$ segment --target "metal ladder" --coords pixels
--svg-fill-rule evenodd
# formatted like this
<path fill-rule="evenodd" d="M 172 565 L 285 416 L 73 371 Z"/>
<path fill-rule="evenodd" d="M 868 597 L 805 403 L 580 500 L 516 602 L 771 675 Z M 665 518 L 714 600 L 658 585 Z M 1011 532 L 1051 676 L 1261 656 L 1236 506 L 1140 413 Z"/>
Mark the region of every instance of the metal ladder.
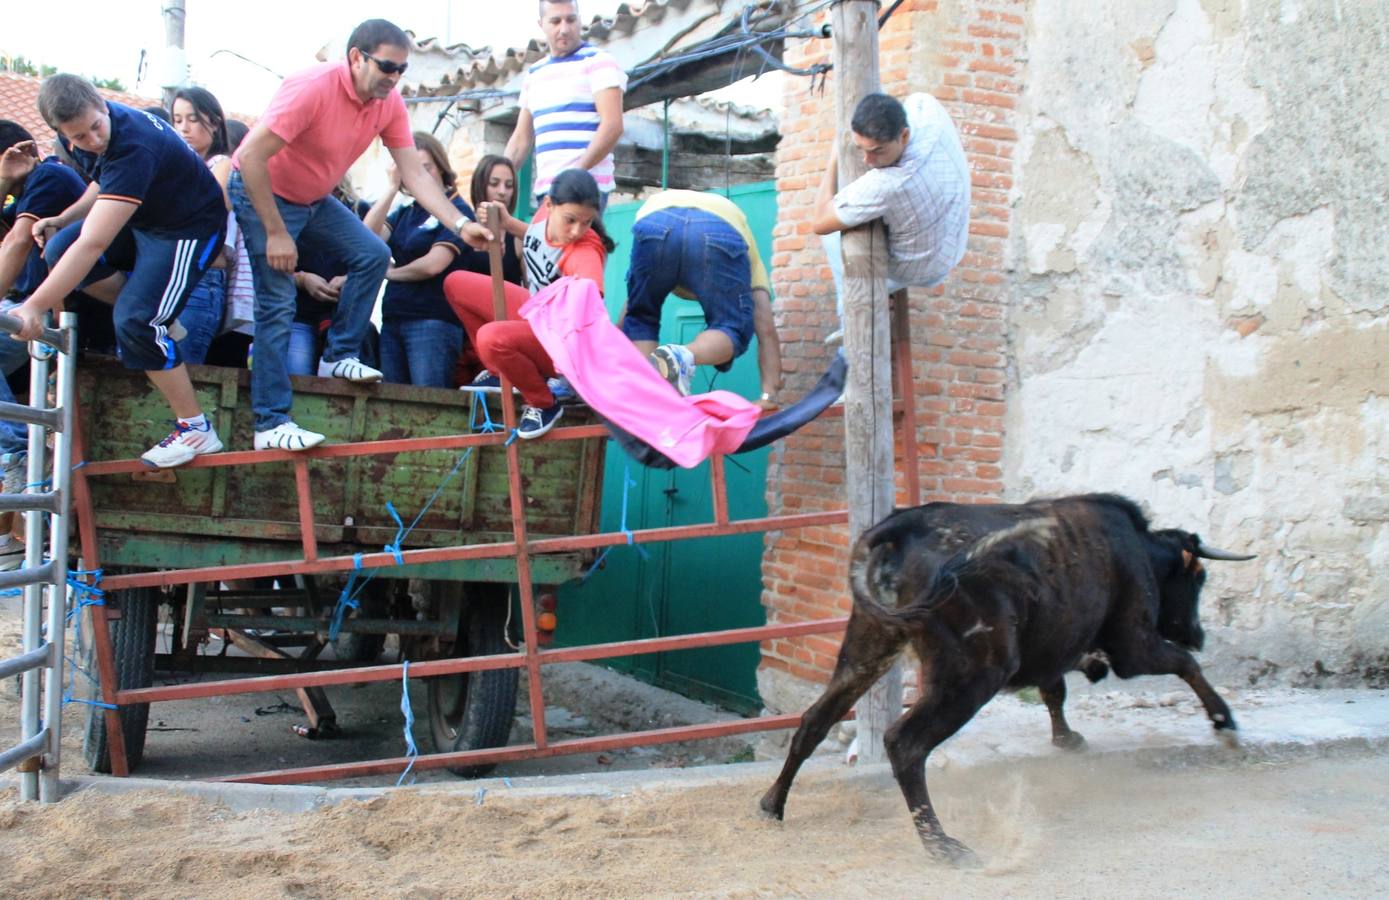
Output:
<path fill-rule="evenodd" d="M 30 404 L 0 403 L 0 418 L 28 424 L 27 489 L 22 493 L 0 494 L 0 512 L 13 511 L 25 513 L 26 560 L 22 568 L 0 574 L 0 590 L 24 587 L 22 654 L 0 661 L 0 681 L 21 674 L 21 742 L 0 752 L 0 773 L 18 767 L 21 800 L 51 802 L 59 799 L 60 744 L 64 690 L 64 644 L 69 592 L 68 581 L 70 482 L 75 382 L 76 314 L 61 313 L 59 330 L 46 328 L 40 338 L 31 343 Z M 32 489 L 44 482 L 47 431 L 54 433 L 51 487 L 46 492 Z M 47 408 L 50 359 L 57 356 L 56 407 Z M 0 314 L 0 340 L 7 340 L 18 328 L 18 321 Z M 45 530 L 51 535 L 49 561 L 44 562 Z M 44 672 L 42 718 L 40 714 L 40 672 Z M 57 353 L 33 353 L 36 344 L 50 348 Z M 46 641 L 42 624 L 45 599 L 47 603 Z"/>

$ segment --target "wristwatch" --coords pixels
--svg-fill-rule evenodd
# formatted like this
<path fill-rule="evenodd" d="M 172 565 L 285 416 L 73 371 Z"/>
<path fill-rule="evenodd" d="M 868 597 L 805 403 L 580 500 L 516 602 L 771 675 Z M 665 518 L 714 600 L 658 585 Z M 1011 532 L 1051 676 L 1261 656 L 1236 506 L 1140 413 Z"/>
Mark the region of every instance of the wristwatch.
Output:
<path fill-rule="evenodd" d="M 461 235 L 465 225 L 468 220 L 466 216 L 460 216 L 456 222 L 454 228 L 455 232 Z"/>

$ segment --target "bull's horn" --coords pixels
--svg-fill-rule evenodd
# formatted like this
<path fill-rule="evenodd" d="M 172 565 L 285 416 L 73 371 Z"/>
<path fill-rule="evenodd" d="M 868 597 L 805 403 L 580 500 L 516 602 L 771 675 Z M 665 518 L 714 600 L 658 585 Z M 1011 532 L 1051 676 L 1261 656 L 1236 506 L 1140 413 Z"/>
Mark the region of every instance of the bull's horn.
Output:
<path fill-rule="evenodd" d="M 1257 558 L 1257 554 L 1242 554 L 1214 547 L 1199 544 L 1195 555 L 1208 560 L 1231 561 L 1247 561 Z"/>

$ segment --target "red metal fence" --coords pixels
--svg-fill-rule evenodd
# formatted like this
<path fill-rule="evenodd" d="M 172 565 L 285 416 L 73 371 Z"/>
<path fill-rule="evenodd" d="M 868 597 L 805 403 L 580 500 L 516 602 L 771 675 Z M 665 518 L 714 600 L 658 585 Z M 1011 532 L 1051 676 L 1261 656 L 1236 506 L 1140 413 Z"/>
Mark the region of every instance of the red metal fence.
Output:
<path fill-rule="evenodd" d="M 510 557 L 515 558 L 522 619 L 523 648 L 517 653 L 408 663 L 410 675 L 426 677 L 503 668 L 525 668 L 534 732 L 533 742 L 506 747 L 252 773 L 223 779 L 236 782 L 293 783 L 398 773 L 412 761 L 415 769 L 455 767 L 692 740 L 796 727 L 800 714 L 772 715 L 733 721 L 552 742 L 546 732 L 541 670 L 544 665 L 842 631 L 848 619 L 844 617 L 560 649 L 541 649 L 538 639 L 530 559 L 537 554 L 595 549 L 623 544 L 677 540 L 847 523 L 847 510 L 729 520 L 723 458 L 715 455 L 710 466 L 714 521 L 701 524 L 535 540 L 527 539 L 518 441 L 507 441 L 517 425 L 510 383 L 502 381 L 505 432 L 342 444 L 296 453 L 284 451 L 238 451 L 200 457 L 187 465 L 198 468 L 290 463 L 295 467 L 303 556 L 298 560 L 112 575 L 101 582 L 104 590 L 170 586 L 257 577 L 349 571 L 359 567 Z M 320 558 L 314 536 L 309 462 L 318 459 L 504 445 L 507 457 L 512 524 L 511 541 L 401 551 L 399 564 L 391 552 Z M 279 690 L 397 680 L 404 674 L 405 663 L 124 690 L 118 689 L 108 621 L 117 611 L 93 605 L 93 633 L 102 702 L 117 707 L 163 701 Z M 898 408 L 904 429 L 902 462 L 907 499 L 914 504 L 919 496 L 915 432 L 915 405 L 905 293 L 894 296 L 894 354 L 899 392 Z M 101 568 L 88 479 L 147 471 L 139 459 L 89 463 L 74 471 L 74 495 L 85 570 Z M 123 777 L 130 772 L 117 709 L 104 710 L 113 773 Z M 540 440 L 579 440 L 607 435 L 601 426 L 558 427 Z M 80 426 L 75 435 L 76 458 L 85 459 Z M 494 283 L 498 318 L 505 318 L 499 284 Z M 492 272 L 501 273 L 500 260 L 494 260 Z"/>

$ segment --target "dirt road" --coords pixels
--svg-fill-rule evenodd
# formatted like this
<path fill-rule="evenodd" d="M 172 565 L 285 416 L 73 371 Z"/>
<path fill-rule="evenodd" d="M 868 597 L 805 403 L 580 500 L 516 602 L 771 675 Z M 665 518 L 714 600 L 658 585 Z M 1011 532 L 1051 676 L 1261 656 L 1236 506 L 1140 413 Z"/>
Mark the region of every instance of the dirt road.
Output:
<path fill-rule="evenodd" d="M 1389 759 L 1379 754 L 1285 762 L 1198 767 L 1117 756 L 1062 756 L 931 773 L 943 822 L 986 861 L 983 871 L 962 872 L 930 866 L 922 856 L 895 786 L 883 772 L 810 774 L 792 793 L 786 823 L 767 822 L 753 812 L 767 779 L 763 773 L 721 785 L 607 797 L 555 797 L 493 791 L 479 804 L 474 796 L 410 790 L 306 813 L 231 812 L 181 794 L 148 792 L 119 796 L 83 791 L 54 806 L 18 805 L 11 790 L 0 796 L 0 852 L 7 861 L 3 893 L 14 898 L 105 896 L 183 897 L 215 890 L 219 896 L 628 897 L 689 895 L 723 897 L 1145 897 L 1384 896 L 1389 887 Z"/>

